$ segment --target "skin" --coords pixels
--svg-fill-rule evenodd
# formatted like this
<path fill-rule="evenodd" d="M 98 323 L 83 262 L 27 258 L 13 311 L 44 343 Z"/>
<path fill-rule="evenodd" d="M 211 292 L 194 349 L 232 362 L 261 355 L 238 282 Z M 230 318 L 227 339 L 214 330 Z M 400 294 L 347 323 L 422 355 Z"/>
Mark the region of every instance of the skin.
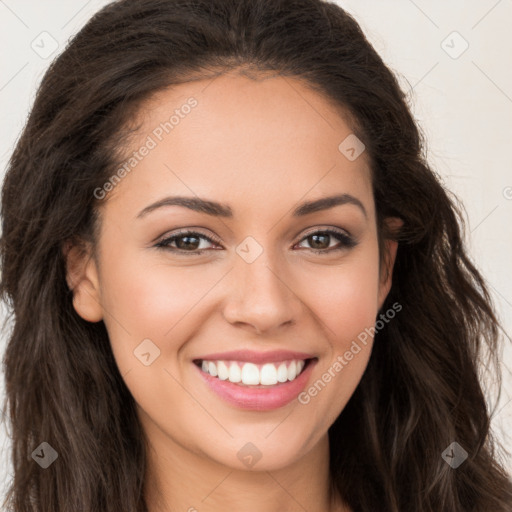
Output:
<path fill-rule="evenodd" d="M 105 323 L 119 370 L 136 402 L 139 417 L 149 441 L 147 491 L 149 511 L 210 511 L 233 510 L 277 512 L 303 510 L 311 512 L 350 511 L 339 496 L 329 494 L 328 477 L 329 445 L 327 431 L 343 409 L 363 376 L 371 351 L 372 339 L 327 386 L 305 406 L 296 400 L 274 411 L 244 411 L 223 401 L 204 384 L 191 360 L 201 355 L 243 348 L 259 351 L 286 349 L 316 354 L 318 361 L 306 389 L 331 367 L 364 329 L 373 326 L 390 287 L 397 243 L 388 240 L 386 267 L 379 268 L 375 209 L 366 153 L 350 162 L 337 147 L 353 131 L 330 102 L 295 79 L 274 76 L 256 79 L 229 73 L 213 79 L 185 83 L 154 95 L 140 111 L 141 128 L 127 149 L 127 156 L 140 147 L 149 135 L 192 95 L 199 104 L 120 182 L 100 206 L 102 223 L 98 258 L 80 255 L 75 246 L 67 253 L 68 283 L 74 290 L 74 308 L 86 321 Z M 178 206 L 165 206 L 137 219 L 139 211 L 166 196 L 193 196 L 229 204 L 234 213 L 233 219 L 221 219 Z M 193 240 L 206 250 L 200 255 L 177 254 L 154 245 L 180 228 L 192 228 L 207 236 L 217 236 L 221 243 Z M 366 215 L 354 204 L 341 205 L 294 219 L 290 213 L 298 204 L 337 193 L 353 195 L 364 205 Z M 323 254 L 314 254 L 315 244 L 307 236 L 330 227 L 350 233 L 357 241 L 356 247 L 327 252 L 341 243 L 334 236 L 320 241 Z M 147 337 L 159 348 L 161 354 L 147 367 L 134 356 L 134 349 Z M 253 237 L 264 252 L 250 264 L 236 253 L 236 248 L 247 236 Z M 249 469 L 236 457 L 239 450 L 250 441 L 261 452 L 261 459 Z"/>

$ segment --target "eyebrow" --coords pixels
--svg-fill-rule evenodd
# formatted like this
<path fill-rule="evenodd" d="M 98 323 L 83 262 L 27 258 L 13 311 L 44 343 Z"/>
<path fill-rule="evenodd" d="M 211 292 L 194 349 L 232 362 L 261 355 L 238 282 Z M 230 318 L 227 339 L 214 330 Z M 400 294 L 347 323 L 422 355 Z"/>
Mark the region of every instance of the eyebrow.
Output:
<path fill-rule="evenodd" d="M 233 218 L 233 212 L 229 205 L 194 197 L 174 196 L 164 198 L 146 207 L 138 214 L 136 218 L 141 218 L 153 211 L 160 208 L 168 206 L 181 206 L 197 212 L 204 213 L 213 216 L 227 218 Z M 366 218 L 368 217 L 366 209 L 360 200 L 349 194 L 340 194 L 303 203 L 293 210 L 293 217 L 301 217 L 316 212 L 332 208 L 336 206 L 348 204 L 357 206 L 362 212 Z"/>

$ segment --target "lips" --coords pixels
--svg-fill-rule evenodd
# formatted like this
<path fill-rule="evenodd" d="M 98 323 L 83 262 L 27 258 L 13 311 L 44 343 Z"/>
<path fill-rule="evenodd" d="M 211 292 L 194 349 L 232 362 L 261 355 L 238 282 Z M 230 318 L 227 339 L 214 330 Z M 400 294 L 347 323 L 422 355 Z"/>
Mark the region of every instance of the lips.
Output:
<path fill-rule="evenodd" d="M 283 350 L 268 352 L 257 352 L 245 350 L 210 354 L 194 359 L 194 366 L 208 389 L 224 401 L 237 408 L 256 411 L 270 410 L 282 407 L 293 401 L 307 385 L 314 367 L 318 361 L 318 357 L 312 354 L 300 352 Z"/>

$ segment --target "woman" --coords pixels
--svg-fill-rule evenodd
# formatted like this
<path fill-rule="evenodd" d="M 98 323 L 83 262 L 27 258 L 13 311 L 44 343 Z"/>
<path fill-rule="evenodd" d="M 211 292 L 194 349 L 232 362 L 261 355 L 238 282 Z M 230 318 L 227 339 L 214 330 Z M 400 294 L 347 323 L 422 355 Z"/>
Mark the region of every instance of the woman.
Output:
<path fill-rule="evenodd" d="M 494 454 L 478 367 L 485 348 L 497 365 L 498 325 L 483 279 L 472 264 L 462 242 L 460 212 L 424 159 L 418 131 L 395 79 L 350 16 L 335 4 L 314 0 L 192 0 L 122 0 L 106 6 L 89 21 L 45 74 L 29 119 L 11 159 L 2 192 L 2 294 L 15 315 L 4 361 L 8 410 L 13 432 L 14 479 L 5 502 L 15 511 L 217 511 L 229 509 L 248 511 L 512 511 L 512 483 Z"/>

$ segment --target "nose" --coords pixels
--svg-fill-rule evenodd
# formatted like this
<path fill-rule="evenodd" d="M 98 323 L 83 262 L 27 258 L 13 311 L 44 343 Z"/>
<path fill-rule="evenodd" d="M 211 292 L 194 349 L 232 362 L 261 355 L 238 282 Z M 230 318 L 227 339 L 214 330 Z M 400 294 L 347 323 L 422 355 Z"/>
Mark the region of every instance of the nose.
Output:
<path fill-rule="evenodd" d="M 249 263 L 240 258 L 236 261 L 234 271 L 230 273 L 230 283 L 228 291 L 228 296 L 224 309 L 224 317 L 230 324 L 252 330 L 259 334 L 273 331 L 285 325 L 292 325 L 296 323 L 303 310 L 302 302 L 294 290 L 288 273 L 286 273 L 269 258 L 264 251 L 255 261 Z"/>

